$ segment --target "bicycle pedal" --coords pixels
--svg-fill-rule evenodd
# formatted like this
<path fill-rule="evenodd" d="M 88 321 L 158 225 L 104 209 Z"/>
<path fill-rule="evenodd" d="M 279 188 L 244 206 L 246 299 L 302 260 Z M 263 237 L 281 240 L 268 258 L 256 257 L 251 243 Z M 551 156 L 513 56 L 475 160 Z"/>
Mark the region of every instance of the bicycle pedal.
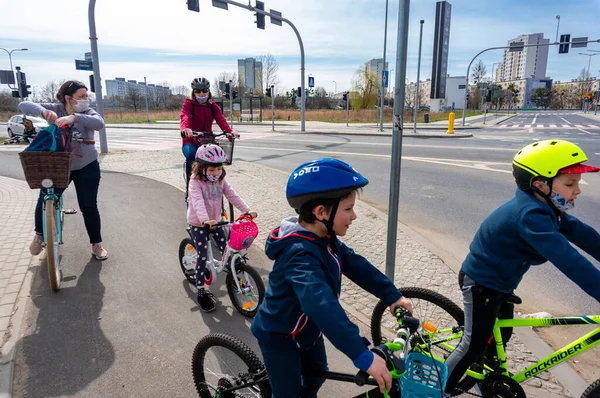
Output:
<path fill-rule="evenodd" d="M 77 214 L 78 210 L 76 209 L 65 209 L 64 212 L 66 214 Z"/>

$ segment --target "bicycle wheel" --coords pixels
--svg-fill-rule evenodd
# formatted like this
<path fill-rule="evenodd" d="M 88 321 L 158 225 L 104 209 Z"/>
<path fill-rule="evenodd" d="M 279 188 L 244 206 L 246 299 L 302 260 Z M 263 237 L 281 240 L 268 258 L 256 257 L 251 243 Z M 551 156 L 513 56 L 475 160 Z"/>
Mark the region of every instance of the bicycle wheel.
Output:
<path fill-rule="evenodd" d="M 45 241 L 47 256 L 47 261 L 48 273 L 51 289 L 57 292 L 60 288 L 61 279 L 60 272 L 59 246 L 60 240 L 57 220 L 55 219 L 56 215 L 55 202 L 52 198 L 45 201 L 45 206 L 44 210 L 45 214 Z"/>
<path fill-rule="evenodd" d="M 234 276 L 230 269 L 226 278 L 226 285 L 229 296 L 234 307 L 244 316 L 251 318 L 256 315 L 259 305 L 263 302 L 265 291 L 265 286 L 260 276 L 257 271 L 243 260 L 239 259 L 236 263 L 235 267 L 237 276 Z"/>
<path fill-rule="evenodd" d="M 600 379 L 599 379 L 594 382 L 588 386 L 588 387 L 583 393 L 581 397 L 582 398 L 600 398 Z"/>
<path fill-rule="evenodd" d="M 422 321 L 431 323 L 439 330 L 460 326 L 464 326 L 464 311 L 452 301 L 444 296 L 431 290 L 417 287 L 399 288 L 405 297 L 411 299 L 413 306 L 413 316 Z M 383 301 L 379 301 L 373 311 L 371 321 L 371 331 L 373 343 L 377 345 L 394 340 L 397 323 L 396 318 L 389 312 L 388 307 Z M 432 345 L 430 349 L 432 354 L 441 358 L 447 358 L 450 353 L 460 340 L 456 339 L 445 343 L 454 347 L 451 350 L 440 345 Z M 468 391 L 476 384 L 476 380 L 469 377 L 463 377 L 457 386 L 457 391 Z M 414 343 L 421 343 L 424 341 L 414 341 Z M 448 337 L 444 335 L 439 337 Z"/>
<path fill-rule="evenodd" d="M 197 253 L 193 241 L 189 238 L 185 238 L 180 243 L 178 252 L 179 254 L 179 263 L 182 271 L 187 281 L 192 285 L 196 286 L 196 269 Z"/>
<path fill-rule="evenodd" d="M 244 343 L 235 337 L 226 334 L 214 333 L 204 337 L 199 341 L 194 350 L 192 360 L 192 369 L 195 386 L 200 397 L 204 398 L 221 397 L 219 398 L 252 397 L 271 398 L 271 391 L 264 366 L 257 355 Z M 252 383 L 262 381 L 255 385 L 239 389 L 233 392 L 223 392 L 223 390 L 233 387 Z"/>

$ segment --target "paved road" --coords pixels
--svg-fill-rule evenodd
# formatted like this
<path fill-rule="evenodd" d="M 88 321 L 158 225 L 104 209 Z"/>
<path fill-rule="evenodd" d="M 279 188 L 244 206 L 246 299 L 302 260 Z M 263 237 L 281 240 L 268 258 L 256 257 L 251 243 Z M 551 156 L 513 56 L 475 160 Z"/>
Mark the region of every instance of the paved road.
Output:
<path fill-rule="evenodd" d="M 102 178 L 99 203 L 103 224 L 104 241 L 112 257 L 102 263 L 92 258 L 81 215 L 69 216 L 66 221 L 65 243 L 60 252 L 65 277 L 59 293 L 50 292 L 44 261 L 36 271 L 16 356 L 14 387 L 14 397 L 60 397 L 65 396 L 88 397 L 188 397 L 195 396 L 190 364 L 193 348 L 200 338 L 211 332 L 224 332 L 236 335 L 256 350 L 256 345 L 249 331 L 249 322 L 233 310 L 224 287 L 220 284 L 214 290 L 222 305 L 212 315 L 199 312 L 195 300 L 195 292 L 184 280 L 178 266 L 176 252 L 180 241 L 185 235 L 185 209 L 180 191 L 163 183 L 124 174 L 105 172 Z M 21 176 L 16 153 L 0 153 L 0 174 L 16 178 Z M 362 391 L 351 384 L 327 383 L 322 393 L 328 396 L 351 396 Z M 260 248 L 254 246 L 248 255 L 265 281 L 271 265 Z M 331 368 L 340 371 L 353 368 L 350 361 L 328 344 Z M 66 206 L 76 206 L 74 191 L 71 187 L 66 193 Z"/>

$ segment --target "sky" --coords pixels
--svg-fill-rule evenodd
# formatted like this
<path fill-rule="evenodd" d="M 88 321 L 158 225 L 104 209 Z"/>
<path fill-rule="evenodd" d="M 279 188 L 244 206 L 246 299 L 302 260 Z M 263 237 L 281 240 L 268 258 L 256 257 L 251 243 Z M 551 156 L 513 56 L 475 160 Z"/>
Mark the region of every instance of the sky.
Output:
<path fill-rule="evenodd" d="M 266 20 L 266 30 L 256 29 L 254 12 L 229 5 L 228 11 L 213 7 L 210 0 L 200 0 L 200 13 L 187 10 L 186 0 L 97 0 L 95 10 L 101 76 L 103 80 L 119 77 L 141 81 L 146 77 L 149 83 L 169 82 L 172 86 L 189 85 L 194 76 L 205 76 L 212 82 L 220 72 L 237 72 L 237 59 L 271 53 L 279 63 L 279 93 L 300 85 L 300 50 L 297 37 L 289 25 L 277 26 Z M 315 79 L 315 85 L 324 87 L 328 92 L 349 90 L 355 71 L 368 60 L 383 57 L 386 0 L 265 0 L 265 8 L 279 11 L 296 26 L 304 44 L 306 79 L 310 73 Z M 448 71 L 451 76 L 465 76 L 469 61 L 484 48 L 506 45 L 507 41 L 521 34 L 542 33 L 553 42 L 556 38 L 557 24 L 556 15 L 560 15 L 560 34 L 570 33 L 572 37 L 599 39 L 600 0 L 581 1 L 563 0 L 453 0 Z M 0 0 L 0 48 L 28 48 L 27 52 L 12 52 L 13 65 L 19 65 L 27 75 L 28 84 L 39 87 L 51 80 L 78 79 L 87 82 L 90 71 L 76 71 L 74 59 L 84 59 L 84 53 L 90 51 L 88 15 L 88 0 L 23 0 L 18 4 L 12 0 Z M 410 5 L 409 33 L 406 76 L 411 81 L 416 81 L 419 38 L 419 20 L 424 22 L 420 80 L 431 78 L 435 9 L 435 0 L 413 0 Z M 593 43 L 586 49 L 571 49 L 569 53 L 559 55 L 557 47 L 550 47 L 547 74 L 555 80 L 569 80 L 578 76 L 582 68 L 587 68 L 590 57 L 577 54 L 591 49 L 600 50 L 600 43 Z M 398 0 L 389 2 L 386 59 L 393 77 L 397 72 L 396 48 L 398 21 Z M 502 61 L 503 50 L 493 50 L 479 56 L 491 77 L 493 63 Z M 591 76 L 600 75 L 600 51 L 598 57 L 591 57 Z M 0 49 L 0 70 L 10 70 L 8 55 Z"/>

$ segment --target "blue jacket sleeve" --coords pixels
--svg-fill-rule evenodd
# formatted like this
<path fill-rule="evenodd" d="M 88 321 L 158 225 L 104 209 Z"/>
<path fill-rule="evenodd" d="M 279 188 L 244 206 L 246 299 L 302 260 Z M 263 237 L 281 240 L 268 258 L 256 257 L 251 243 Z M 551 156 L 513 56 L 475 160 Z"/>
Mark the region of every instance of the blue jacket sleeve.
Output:
<path fill-rule="evenodd" d="M 598 261 L 600 261 L 600 234 L 595 229 L 579 220 L 575 217 L 564 213 L 561 222 L 559 231 L 571 242 L 592 256 Z"/>
<path fill-rule="evenodd" d="M 388 278 L 365 258 L 357 254 L 351 249 L 341 242 L 338 242 L 342 259 L 342 273 L 363 289 L 382 300 L 388 305 L 390 305 L 400 299 L 402 296 L 401 292 L 396 288 L 392 281 Z"/>
<path fill-rule="evenodd" d="M 588 260 L 577 251 L 569 242 L 566 236 L 559 231 L 553 221 L 551 216 L 539 210 L 535 210 L 526 212 L 520 216 L 520 235 L 526 241 L 541 255 L 549 261 L 593 298 L 600 302 L 600 271 Z"/>
<path fill-rule="evenodd" d="M 369 351 L 367 344 L 361 337 L 358 327 L 349 320 L 336 295 L 327 282 L 325 274 L 318 259 L 306 252 L 299 252 L 292 256 L 286 265 L 286 280 L 294 291 L 299 301 L 302 310 L 317 326 L 336 348 L 341 351 L 347 356 L 363 371 L 369 368 L 373 360 L 372 354 L 365 354 Z"/>

